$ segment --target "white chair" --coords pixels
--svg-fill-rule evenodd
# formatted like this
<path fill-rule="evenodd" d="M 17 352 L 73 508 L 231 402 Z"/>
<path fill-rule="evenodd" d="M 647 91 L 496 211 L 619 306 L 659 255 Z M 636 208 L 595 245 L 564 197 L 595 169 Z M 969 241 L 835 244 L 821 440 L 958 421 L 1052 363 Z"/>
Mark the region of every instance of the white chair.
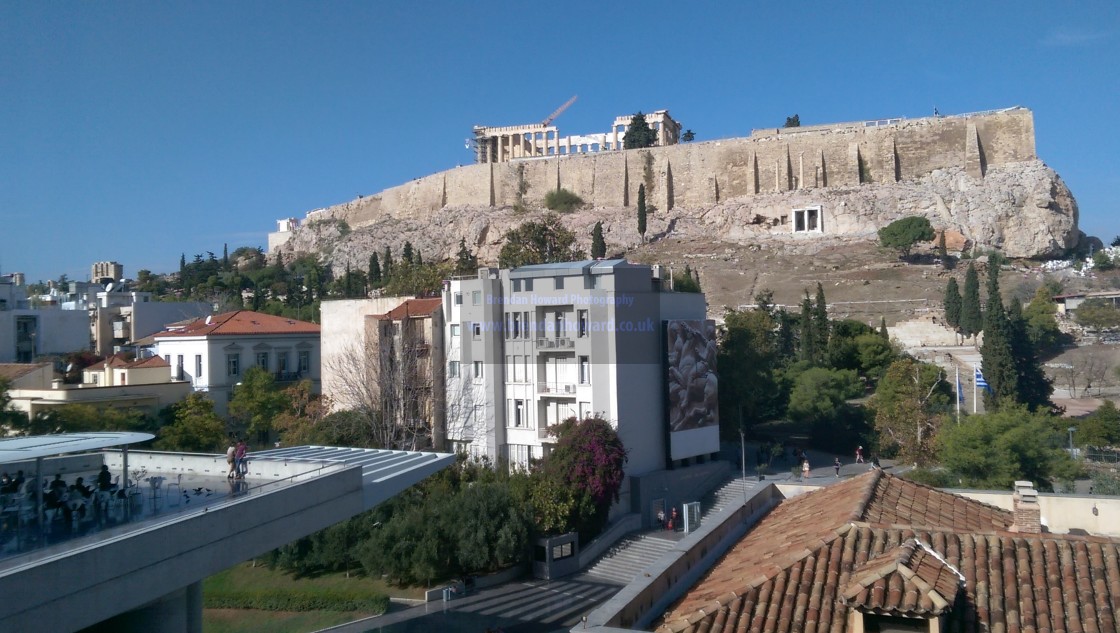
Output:
<path fill-rule="evenodd" d="M 175 480 L 171 481 L 169 480 L 165 489 L 165 494 L 168 505 L 180 505 L 182 494 L 181 481 L 183 476 L 180 472 Z M 172 489 L 176 492 L 172 495 Z"/>

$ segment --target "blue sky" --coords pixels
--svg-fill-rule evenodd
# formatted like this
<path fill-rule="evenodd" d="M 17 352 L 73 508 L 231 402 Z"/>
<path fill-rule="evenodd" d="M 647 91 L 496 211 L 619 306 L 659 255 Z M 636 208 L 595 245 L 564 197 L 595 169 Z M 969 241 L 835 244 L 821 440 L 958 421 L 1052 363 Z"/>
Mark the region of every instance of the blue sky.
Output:
<path fill-rule="evenodd" d="M 615 115 L 666 108 L 701 140 L 747 135 L 752 128 L 777 126 L 795 112 L 804 124 L 931 114 L 934 107 L 947 114 L 1022 105 L 1034 110 L 1038 154 L 1062 175 L 1080 203 L 1082 230 L 1109 241 L 1120 229 L 1115 211 L 1120 182 L 1120 2 L 639 2 L 29 2 L 0 2 L 0 272 L 24 271 L 30 279 L 87 278 L 92 261 L 119 260 L 130 277 L 143 267 L 158 272 L 177 270 L 179 256 L 264 243 L 276 220 L 354 198 L 473 160 L 463 146 L 473 124 L 504 125 L 540 120 L 575 93 L 580 99 L 556 121 L 562 134 L 606 131 Z"/>

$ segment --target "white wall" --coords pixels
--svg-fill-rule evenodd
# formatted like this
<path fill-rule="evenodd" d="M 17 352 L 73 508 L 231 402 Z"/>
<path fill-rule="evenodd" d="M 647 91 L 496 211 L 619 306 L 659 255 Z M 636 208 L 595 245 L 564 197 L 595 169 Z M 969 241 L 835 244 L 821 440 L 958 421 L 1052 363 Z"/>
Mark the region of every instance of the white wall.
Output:
<path fill-rule="evenodd" d="M 324 301 L 321 305 L 321 360 L 322 392 L 331 398 L 332 409 L 339 410 L 350 408 L 349 404 L 340 397 L 343 391 L 337 370 L 347 365 L 342 359 L 348 355 L 365 349 L 366 342 L 365 329 L 365 316 L 385 314 L 413 296 L 404 297 L 382 297 L 365 299 Z"/>

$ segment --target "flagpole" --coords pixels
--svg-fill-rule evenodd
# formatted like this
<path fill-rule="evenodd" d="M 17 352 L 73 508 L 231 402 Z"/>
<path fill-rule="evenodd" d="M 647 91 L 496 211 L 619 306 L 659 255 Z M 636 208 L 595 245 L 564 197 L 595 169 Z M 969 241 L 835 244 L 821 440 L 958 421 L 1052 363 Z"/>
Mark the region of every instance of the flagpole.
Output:
<path fill-rule="evenodd" d="M 977 385 L 978 381 L 976 377 L 976 369 L 974 365 L 974 396 L 973 402 L 974 414 L 977 414 Z"/>
<path fill-rule="evenodd" d="M 958 426 L 960 422 L 960 408 L 961 399 L 959 375 L 959 367 L 954 361 L 956 380 L 955 385 L 956 389 L 956 419 Z"/>

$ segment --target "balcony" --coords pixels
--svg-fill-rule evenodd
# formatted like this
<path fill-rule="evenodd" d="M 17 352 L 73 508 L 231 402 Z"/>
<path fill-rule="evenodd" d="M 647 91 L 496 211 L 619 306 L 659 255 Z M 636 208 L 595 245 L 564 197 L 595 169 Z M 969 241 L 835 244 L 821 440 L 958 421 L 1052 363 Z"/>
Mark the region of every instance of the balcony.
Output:
<path fill-rule="evenodd" d="M 536 341 L 536 346 L 539 351 L 564 351 L 574 349 L 574 340 L 566 338 L 538 338 Z"/>
<path fill-rule="evenodd" d="M 576 393 L 576 384 L 572 383 L 553 383 L 541 382 L 537 384 L 537 393 L 541 395 L 545 395 L 565 397 L 574 397 Z"/>

